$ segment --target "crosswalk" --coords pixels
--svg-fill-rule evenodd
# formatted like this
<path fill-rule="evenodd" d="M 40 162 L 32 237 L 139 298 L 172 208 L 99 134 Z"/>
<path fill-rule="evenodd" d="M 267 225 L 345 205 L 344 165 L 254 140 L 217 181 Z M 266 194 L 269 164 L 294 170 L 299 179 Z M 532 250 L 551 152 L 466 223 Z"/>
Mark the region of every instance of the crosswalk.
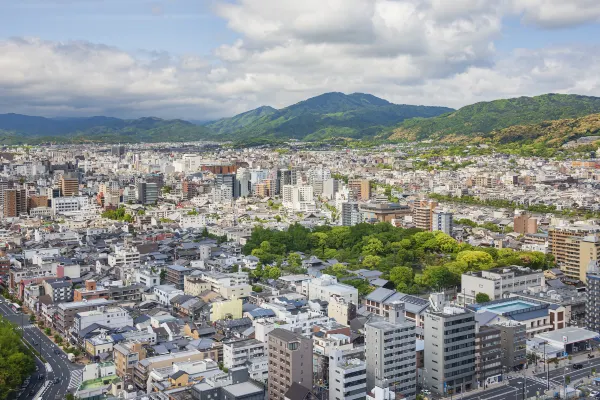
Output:
<path fill-rule="evenodd" d="M 19 324 L 16 329 L 19 330 L 24 329 L 22 330 L 29 329 L 37 328 L 37 326 L 32 324 L 28 324 L 21 327 Z"/>
<path fill-rule="evenodd" d="M 545 378 L 534 376 L 528 376 L 526 377 L 527 383 L 533 382 L 537 383 L 541 385 L 547 385 L 547 382 Z M 516 379 L 522 380 L 524 376 L 520 375 L 510 375 L 506 378 L 510 381 Z M 556 387 L 557 385 L 551 378 L 550 381 L 550 387 Z"/>
<path fill-rule="evenodd" d="M 71 389 L 78 388 L 81 383 L 82 379 L 82 370 L 72 370 L 71 373 L 68 389 L 70 390 Z"/>

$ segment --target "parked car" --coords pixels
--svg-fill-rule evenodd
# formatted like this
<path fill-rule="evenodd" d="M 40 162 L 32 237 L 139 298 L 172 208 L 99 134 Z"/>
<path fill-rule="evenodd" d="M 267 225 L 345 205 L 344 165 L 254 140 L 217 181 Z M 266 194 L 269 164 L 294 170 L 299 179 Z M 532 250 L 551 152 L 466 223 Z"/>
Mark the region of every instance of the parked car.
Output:
<path fill-rule="evenodd" d="M 572 368 L 575 370 L 578 370 L 583 368 L 583 365 L 579 363 L 575 364 L 574 363 Z"/>

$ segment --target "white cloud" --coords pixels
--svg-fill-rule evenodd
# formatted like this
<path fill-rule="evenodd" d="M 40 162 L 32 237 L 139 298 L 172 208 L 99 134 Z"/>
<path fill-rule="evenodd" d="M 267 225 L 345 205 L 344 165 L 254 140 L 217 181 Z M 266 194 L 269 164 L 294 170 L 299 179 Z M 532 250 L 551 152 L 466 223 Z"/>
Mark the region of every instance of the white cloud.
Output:
<path fill-rule="evenodd" d="M 549 92 L 562 92 L 600 95 L 599 80 L 594 73 L 600 65 L 596 49 L 570 47 L 535 50 L 516 50 L 508 55 L 496 53 L 494 42 L 502 33 L 502 19 L 508 15 L 519 15 L 528 22 L 547 27 L 591 21 L 598 17 L 595 2 L 589 4 L 588 13 L 582 12 L 587 0 L 498 0 L 314 0 L 292 1 L 270 0 L 230 0 L 215 9 L 240 36 L 238 40 L 215 48 L 213 60 L 189 54 L 176 57 L 167 53 L 143 52 L 129 53 L 117 48 L 85 42 L 52 42 L 34 38 L 0 40 L 0 111 L 49 115 L 77 115 L 104 114 L 122 116 L 150 115 L 204 119 L 231 115 L 262 105 L 281 107 L 327 91 L 366 92 L 397 102 L 459 107 L 476 101 Z"/>

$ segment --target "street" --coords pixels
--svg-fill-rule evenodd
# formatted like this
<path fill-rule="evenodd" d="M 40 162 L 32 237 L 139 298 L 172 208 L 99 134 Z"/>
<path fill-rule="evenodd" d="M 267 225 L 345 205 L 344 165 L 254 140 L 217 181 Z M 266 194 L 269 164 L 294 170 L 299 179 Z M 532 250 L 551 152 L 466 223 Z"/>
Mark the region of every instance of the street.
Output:
<path fill-rule="evenodd" d="M 45 365 L 36 358 L 36 365 L 40 368 L 30 378 L 29 385 L 26 387 L 18 398 L 18 400 L 27 400 L 36 398 L 43 399 L 64 399 L 68 390 L 73 388 L 75 384 L 79 383 L 75 377 L 80 376 L 80 366 L 73 364 L 67 360 L 66 354 L 47 337 L 37 326 L 30 323 L 28 314 L 14 313 L 4 298 L 0 298 L 0 314 L 15 324 L 19 327 L 23 326 L 23 338 L 39 352 L 46 361 Z M 39 374 L 43 374 L 45 379 L 41 380 L 37 379 Z M 52 383 L 55 378 L 60 379 L 56 385 Z M 42 387 L 42 391 L 38 393 Z M 33 395 L 29 394 L 33 391 Z"/>
<path fill-rule="evenodd" d="M 533 397 L 537 395 L 543 396 L 546 390 L 546 375 L 543 371 L 532 376 L 528 375 L 525 380 L 522 374 L 514 372 L 509 374 L 508 383 L 501 383 L 486 390 L 468 394 L 463 397 L 459 395 L 453 397 L 457 399 L 476 400 L 501 400 L 505 399 L 510 400 L 524 400 L 523 394 L 526 387 L 526 398 Z M 570 377 L 572 386 L 576 385 L 579 381 L 591 375 L 591 368 L 595 368 L 600 371 L 600 359 L 595 358 L 590 360 L 578 361 L 584 367 L 579 370 L 573 370 L 571 365 L 561 364 L 560 368 L 555 368 L 554 364 L 549 365 L 550 370 L 549 374 L 550 384 L 550 389 L 554 392 L 558 392 L 563 385 L 565 375 Z"/>

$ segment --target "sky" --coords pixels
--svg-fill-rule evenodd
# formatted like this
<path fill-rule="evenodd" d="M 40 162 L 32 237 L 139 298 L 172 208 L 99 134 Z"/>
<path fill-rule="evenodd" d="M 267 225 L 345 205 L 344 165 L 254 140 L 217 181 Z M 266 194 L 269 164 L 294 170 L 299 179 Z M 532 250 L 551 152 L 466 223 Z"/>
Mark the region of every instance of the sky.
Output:
<path fill-rule="evenodd" d="M 600 0 L 97 0 L 0 0 L 0 113 L 12 112 L 52 117 L 105 115 L 126 118 L 147 116 L 207 120 L 230 116 L 264 105 L 281 108 L 313 96 L 332 91 L 369 93 L 399 104 L 416 104 L 459 107 L 477 102 L 553 92 L 600 96 Z"/>

